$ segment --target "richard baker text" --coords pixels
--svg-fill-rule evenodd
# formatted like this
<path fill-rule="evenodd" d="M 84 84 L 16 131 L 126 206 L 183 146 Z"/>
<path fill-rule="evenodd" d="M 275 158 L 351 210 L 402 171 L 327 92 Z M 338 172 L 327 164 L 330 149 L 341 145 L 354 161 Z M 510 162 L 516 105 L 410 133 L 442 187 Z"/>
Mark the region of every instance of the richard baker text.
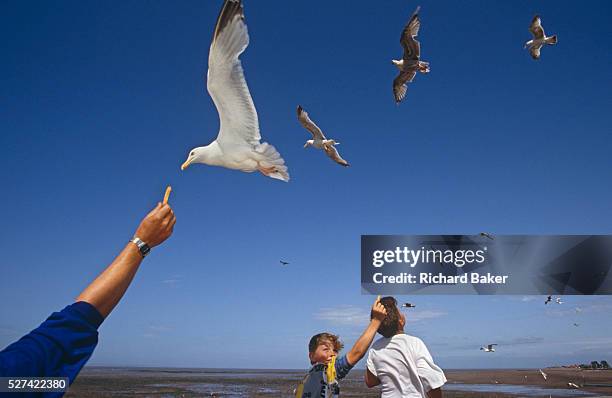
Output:
<path fill-rule="evenodd" d="M 494 275 L 490 273 L 482 274 L 475 272 L 466 273 L 461 275 L 448 275 L 422 272 L 417 275 L 404 272 L 396 275 L 385 275 L 382 273 L 377 273 L 373 274 L 373 282 L 377 284 L 465 284 L 505 284 L 508 279 L 509 275 Z"/>

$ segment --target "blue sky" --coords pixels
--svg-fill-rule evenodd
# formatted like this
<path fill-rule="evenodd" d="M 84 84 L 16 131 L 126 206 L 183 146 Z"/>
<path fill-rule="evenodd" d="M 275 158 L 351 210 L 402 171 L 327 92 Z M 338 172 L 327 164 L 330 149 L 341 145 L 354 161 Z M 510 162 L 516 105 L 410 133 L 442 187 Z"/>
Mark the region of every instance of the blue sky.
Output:
<path fill-rule="evenodd" d="M 169 183 L 175 188 L 171 201 L 179 220 L 172 238 L 148 257 L 123 301 L 101 328 L 101 341 L 90 363 L 100 365 L 307 368 L 306 344 L 312 333 L 334 330 L 350 345 L 365 326 L 371 297 L 359 294 L 359 243 L 361 234 L 525 233 L 568 234 L 612 233 L 610 47 L 612 4 L 593 0 L 579 6 L 569 1 L 443 2 L 421 1 L 421 55 L 431 63 L 431 74 L 417 76 L 401 106 L 394 105 L 390 87 L 396 72 L 389 60 L 400 57 L 399 33 L 417 3 L 393 0 L 374 8 L 371 2 L 260 2 L 244 0 L 251 43 L 242 57 L 248 83 L 257 108 L 264 140 L 275 145 L 288 164 L 292 179 L 288 185 L 259 175 L 202 166 L 179 170 L 190 148 L 209 143 L 217 135 L 219 118 L 203 83 L 210 39 L 222 1 L 144 2 L 4 2 L 0 16 L 0 38 L 3 50 L 0 119 L 0 175 L 3 183 L 0 278 L 0 346 L 4 346 L 71 301 L 113 258 Z M 442 367 L 534 367 L 612 358 L 612 339 L 603 331 L 612 329 L 612 297 L 567 297 L 564 306 L 544 307 L 541 298 L 517 297 L 420 296 L 401 299 L 418 302 L 407 331 L 423 338 Z M 314 150 L 301 148 L 308 135 L 297 122 L 294 110 L 300 103 L 328 135 L 343 143 L 339 148 L 352 167 L 342 169 Z M 522 47 L 530 37 L 527 28 L 534 13 L 541 13 L 546 33 L 559 35 L 559 45 L 543 49 L 541 61 L 533 61 Z M 501 342 L 499 352 L 484 357 L 477 347 L 493 339 Z M 279 267 L 279 258 L 292 262 L 288 268 Z"/>

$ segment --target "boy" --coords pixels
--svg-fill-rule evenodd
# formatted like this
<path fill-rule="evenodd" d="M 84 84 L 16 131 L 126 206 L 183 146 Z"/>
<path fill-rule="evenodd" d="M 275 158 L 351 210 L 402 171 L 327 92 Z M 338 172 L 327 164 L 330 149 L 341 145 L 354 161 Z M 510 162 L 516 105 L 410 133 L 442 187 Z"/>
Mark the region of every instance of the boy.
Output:
<path fill-rule="evenodd" d="M 371 320 L 364 332 L 352 348 L 347 354 L 337 358 L 338 354 L 343 347 L 343 345 L 337 336 L 329 333 L 319 333 L 311 338 L 309 344 L 309 357 L 312 367 L 296 391 L 296 398 L 330 398 L 339 396 L 339 389 L 338 380 L 344 378 L 356 363 L 364 356 L 376 333 L 386 315 L 386 311 L 380 300 L 379 295 L 371 309 Z"/>
<path fill-rule="evenodd" d="M 397 301 L 392 297 L 385 297 L 380 301 L 385 308 L 387 314 L 377 331 L 384 337 L 374 343 L 369 352 L 365 379 L 366 385 L 370 388 L 382 384 L 382 393 L 381 398 L 442 398 L 441 387 L 446 381 L 444 373 L 434 362 L 427 348 L 420 338 L 404 334 L 405 319 L 404 315 L 400 313 L 397 307 Z"/>

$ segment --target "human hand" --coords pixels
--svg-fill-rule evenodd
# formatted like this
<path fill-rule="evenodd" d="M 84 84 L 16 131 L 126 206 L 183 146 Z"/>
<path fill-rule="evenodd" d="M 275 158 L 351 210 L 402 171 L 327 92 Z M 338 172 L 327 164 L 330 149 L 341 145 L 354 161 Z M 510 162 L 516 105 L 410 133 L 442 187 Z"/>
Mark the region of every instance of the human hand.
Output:
<path fill-rule="evenodd" d="M 382 322 L 385 318 L 387 314 L 386 310 L 384 306 L 380 301 L 380 296 L 378 296 L 375 301 L 372 307 L 371 314 L 371 316 L 372 320 L 376 320 L 380 322 Z"/>
<path fill-rule="evenodd" d="M 176 218 L 171 208 L 168 204 L 164 204 L 158 203 L 156 207 L 142 220 L 136 231 L 135 235 L 152 248 L 162 243 L 172 234 L 174 226 L 176 222 Z"/>

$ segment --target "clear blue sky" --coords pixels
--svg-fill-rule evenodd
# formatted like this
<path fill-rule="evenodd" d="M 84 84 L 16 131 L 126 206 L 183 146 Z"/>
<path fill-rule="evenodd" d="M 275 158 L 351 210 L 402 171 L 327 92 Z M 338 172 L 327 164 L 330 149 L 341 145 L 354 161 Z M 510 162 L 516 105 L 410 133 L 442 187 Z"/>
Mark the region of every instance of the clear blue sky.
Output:
<path fill-rule="evenodd" d="M 3 2 L 0 14 L 0 99 L 0 170 L 4 216 L 0 233 L 0 348 L 9 343 L 70 302 L 112 259 L 132 234 L 140 218 L 160 199 L 167 183 L 175 188 L 171 201 L 178 218 L 174 236 L 147 258 L 122 303 L 101 327 L 101 341 L 90 363 L 104 365 L 307 368 L 306 344 L 312 333 L 335 330 L 350 345 L 365 326 L 371 297 L 360 295 L 359 246 L 361 234 L 525 233 L 529 234 L 612 233 L 611 53 L 610 48 L 612 3 L 605 1 L 507 1 L 421 2 L 421 57 L 431 63 L 431 74 L 417 76 L 401 106 L 395 106 L 390 87 L 396 71 L 389 60 L 400 57 L 399 32 L 418 3 L 395 0 L 374 7 L 371 1 L 325 2 L 244 1 L 251 43 L 241 60 L 259 114 L 263 139 L 275 145 L 288 163 L 292 181 L 287 184 L 258 175 L 196 165 L 182 173 L 179 168 L 191 147 L 209 143 L 218 133 L 218 117 L 203 82 L 212 32 L 221 1 L 167 2 Z M 405 298 L 418 304 L 410 314 L 407 331 L 423 338 L 442 367 L 526 367 L 611 358 L 612 297 L 567 297 L 564 306 L 543 306 L 542 298 L 422 296 Z M 340 151 L 353 167 L 343 169 L 315 150 L 301 148 L 308 135 L 296 121 L 295 108 L 300 103 L 329 135 L 341 142 Z M 559 45 L 542 49 L 542 59 L 535 62 L 521 46 L 530 36 L 527 28 L 534 13 L 541 13 L 546 33 L 559 35 Z M 477 347 L 492 340 L 501 344 L 497 354 L 484 356 Z M 292 262 L 286 269 L 279 266 L 279 258 Z"/>

